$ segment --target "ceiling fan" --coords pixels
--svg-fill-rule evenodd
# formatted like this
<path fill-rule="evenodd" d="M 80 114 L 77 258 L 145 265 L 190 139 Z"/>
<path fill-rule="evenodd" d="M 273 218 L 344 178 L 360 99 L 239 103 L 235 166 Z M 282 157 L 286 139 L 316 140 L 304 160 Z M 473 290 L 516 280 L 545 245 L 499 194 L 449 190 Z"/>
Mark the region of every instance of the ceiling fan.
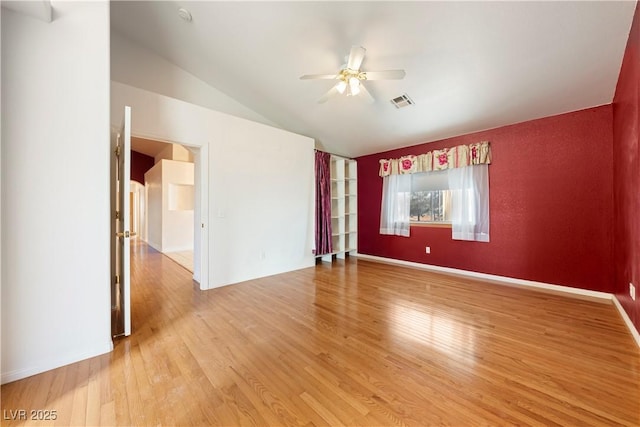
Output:
<path fill-rule="evenodd" d="M 341 69 L 337 74 L 326 74 L 304 75 L 299 78 L 303 80 L 312 79 L 336 79 L 340 81 L 318 100 L 318 103 L 323 103 L 333 96 L 346 93 L 347 96 L 355 96 L 361 93 L 370 104 L 376 101 L 362 83 L 366 80 L 374 80 L 403 79 L 406 74 L 404 70 L 368 71 L 361 71 L 360 69 L 366 50 L 365 48 L 357 46 L 352 46 L 345 68 Z"/>

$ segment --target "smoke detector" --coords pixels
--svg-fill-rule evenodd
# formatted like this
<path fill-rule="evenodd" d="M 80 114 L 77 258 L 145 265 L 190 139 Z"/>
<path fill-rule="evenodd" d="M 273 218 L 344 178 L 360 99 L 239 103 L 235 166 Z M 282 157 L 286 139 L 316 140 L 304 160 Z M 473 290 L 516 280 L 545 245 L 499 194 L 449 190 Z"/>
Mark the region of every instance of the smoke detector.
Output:
<path fill-rule="evenodd" d="M 179 8 L 178 11 L 178 16 L 183 20 L 187 22 L 191 22 L 192 20 L 192 16 L 191 14 L 187 9 L 183 8 Z"/>

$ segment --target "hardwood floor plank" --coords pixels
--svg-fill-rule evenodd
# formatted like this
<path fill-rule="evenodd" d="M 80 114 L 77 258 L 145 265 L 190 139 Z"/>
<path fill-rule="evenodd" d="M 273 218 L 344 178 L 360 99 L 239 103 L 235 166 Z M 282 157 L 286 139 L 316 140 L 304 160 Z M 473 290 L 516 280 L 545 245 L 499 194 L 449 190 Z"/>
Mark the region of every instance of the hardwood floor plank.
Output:
<path fill-rule="evenodd" d="M 94 358 L 90 360 L 90 369 L 89 380 L 87 386 L 87 400 L 86 421 L 86 425 L 91 426 L 100 425 L 101 400 L 100 381 L 100 362 L 99 358 Z"/>
<path fill-rule="evenodd" d="M 101 406 L 100 415 L 100 426 L 114 426 L 118 425 L 116 421 L 115 401 L 111 401 L 106 403 Z"/>
<path fill-rule="evenodd" d="M 57 420 L 22 420 L 3 417 L 1 425 L 81 425 L 126 426 L 130 425 L 311 426 L 332 425 L 420 426 L 445 425 L 640 426 L 640 352 L 613 305 L 396 266 L 351 259 L 201 292 L 183 268 L 140 242 L 132 246 L 132 336 L 115 340 L 114 352 L 1 386 L 2 410 L 57 410 Z"/>
<path fill-rule="evenodd" d="M 300 396 L 303 401 L 314 411 L 321 416 L 326 423 L 331 426 L 345 426 L 345 425 L 334 413 L 321 403 L 315 398 L 306 392 L 303 392 Z"/>
<path fill-rule="evenodd" d="M 308 366 L 304 368 L 314 379 L 314 380 L 323 385 L 326 389 L 330 390 L 331 394 L 347 404 L 362 416 L 366 415 L 371 411 L 367 407 L 358 400 L 353 398 L 350 394 L 340 387 L 340 383 L 327 372 L 321 374 L 319 370 L 312 366 Z"/>

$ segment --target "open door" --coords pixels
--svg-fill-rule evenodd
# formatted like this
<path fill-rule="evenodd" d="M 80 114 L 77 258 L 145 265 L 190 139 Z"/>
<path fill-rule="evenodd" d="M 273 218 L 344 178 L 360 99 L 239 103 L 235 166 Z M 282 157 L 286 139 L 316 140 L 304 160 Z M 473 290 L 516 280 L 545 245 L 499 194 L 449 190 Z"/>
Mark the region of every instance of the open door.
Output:
<path fill-rule="evenodd" d="M 113 274 L 112 293 L 112 336 L 129 336 L 131 332 L 130 279 L 130 238 L 132 234 L 130 230 L 130 157 L 131 135 L 130 131 L 131 119 L 131 107 L 125 106 L 122 127 L 112 135 L 112 141 L 114 157 L 113 162 L 114 166 L 112 180 L 113 196 L 112 248 L 112 270 Z"/>

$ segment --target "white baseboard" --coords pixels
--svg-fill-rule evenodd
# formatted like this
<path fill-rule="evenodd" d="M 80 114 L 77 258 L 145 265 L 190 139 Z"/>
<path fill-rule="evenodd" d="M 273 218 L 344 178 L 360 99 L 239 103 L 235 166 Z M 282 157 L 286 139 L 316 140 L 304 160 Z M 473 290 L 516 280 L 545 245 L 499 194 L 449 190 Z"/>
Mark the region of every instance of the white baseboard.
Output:
<path fill-rule="evenodd" d="M 4 384 L 22 379 L 54 369 L 94 357 L 113 351 L 113 341 L 109 340 L 91 351 L 83 352 L 83 353 L 55 360 L 48 360 L 36 366 L 1 373 L 0 383 Z"/>
<path fill-rule="evenodd" d="M 612 298 L 614 305 L 618 310 L 624 322 L 630 331 L 632 335 L 639 347 L 640 347 L 640 334 L 633 324 L 631 320 L 619 301 L 615 295 L 613 295 Z"/>
<path fill-rule="evenodd" d="M 612 300 L 612 295 L 608 293 L 588 290 L 527 280 L 470 271 L 413 262 L 362 254 L 358 254 L 357 257 L 363 259 L 392 264 L 407 266 L 424 270 L 445 273 L 458 276 L 469 277 L 495 283 L 516 286 L 520 286 L 538 289 L 553 292 L 591 298 L 599 300 Z"/>
<path fill-rule="evenodd" d="M 161 244 L 157 244 L 157 242 L 151 241 L 150 239 L 146 241 L 147 244 L 155 250 L 159 252 L 162 252 L 161 248 Z"/>
<path fill-rule="evenodd" d="M 377 262 L 410 267 L 428 271 L 438 272 L 453 275 L 472 278 L 497 284 L 529 288 L 552 293 L 557 293 L 579 298 L 595 300 L 602 302 L 612 301 L 614 305 L 620 313 L 626 325 L 640 348 L 640 335 L 621 305 L 617 299 L 613 294 L 604 292 L 587 290 L 565 286 L 508 277 L 438 266 L 388 258 L 358 253 L 353 256 L 361 259 Z"/>

